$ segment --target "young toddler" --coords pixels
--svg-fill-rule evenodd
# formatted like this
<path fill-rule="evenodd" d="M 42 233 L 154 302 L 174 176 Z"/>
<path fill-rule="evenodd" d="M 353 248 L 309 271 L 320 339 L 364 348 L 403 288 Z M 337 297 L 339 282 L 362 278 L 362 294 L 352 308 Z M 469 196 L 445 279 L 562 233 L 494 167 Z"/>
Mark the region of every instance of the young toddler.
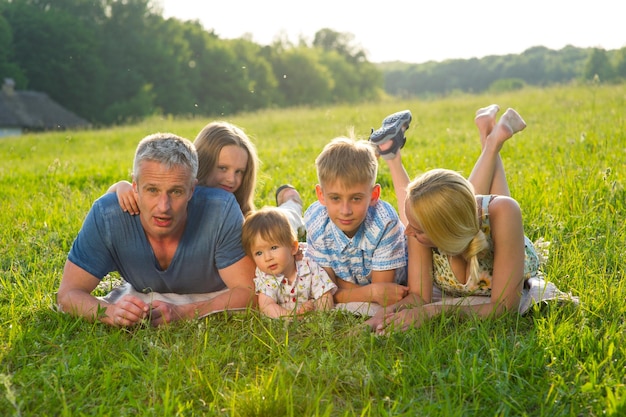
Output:
<path fill-rule="evenodd" d="M 248 215 L 242 228 L 242 243 L 245 251 L 254 261 L 257 267 L 254 279 L 259 308 L 262 314 L 274 318 L 293 315 L 300 315 L 306 312 L 316 310 L 328 310 L 334 307 L 333 295 L 337 288 L 324 269 L 319 266 L 305 254 L 300 256 L 297 237 L 285 213 L 276 207 L 265 207 Z"/>

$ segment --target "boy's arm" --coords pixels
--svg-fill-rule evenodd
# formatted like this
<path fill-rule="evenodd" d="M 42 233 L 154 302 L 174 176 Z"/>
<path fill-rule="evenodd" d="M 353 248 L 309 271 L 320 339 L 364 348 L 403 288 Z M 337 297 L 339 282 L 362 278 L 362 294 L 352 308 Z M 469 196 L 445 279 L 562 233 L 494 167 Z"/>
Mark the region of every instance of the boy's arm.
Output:
<path fill-rule="evenodd" d="M 403 285 L 397 284 L 395 281 L 396 269 L 390 269 L 392 270 L 376 271 L 372 271 L 371 276 L 371 283 L 372 301 L 384 306 L 394 304 L 406 297 L 409 292 L 408 287 Z"/>
<path fill-rule="evenodd" d="M 337 277 L 333 269 L 329 267 L 323 267 L 322 269 L 326 272 L 332 281 L 337 285 L 337 289 L 333 295 L 335 303 L 345 303 L 353 301 L 366 301 L 365 297 L 366 291 L 363 291 L 359 285 L 349 282 Z"/>
<path fill-rule="evenodd" d="M 372 283 L 370 284 L 361 286 L 335 277 L 334 272 L 328 268 L 324 268 L 337 285 L 338 288 L 334 295 L 334 299 L 336 303 L 360 302 L 373 302 L 384 306 L 398 302 L 408 294 L 408 287 L 394 283 L 395 270 L 383 271 L 379 271 L 375 279 L 380 281 L 374 281 L 374 273 L 372 273 Z M 387 275 L 391 275 L 390 279 Z"/>

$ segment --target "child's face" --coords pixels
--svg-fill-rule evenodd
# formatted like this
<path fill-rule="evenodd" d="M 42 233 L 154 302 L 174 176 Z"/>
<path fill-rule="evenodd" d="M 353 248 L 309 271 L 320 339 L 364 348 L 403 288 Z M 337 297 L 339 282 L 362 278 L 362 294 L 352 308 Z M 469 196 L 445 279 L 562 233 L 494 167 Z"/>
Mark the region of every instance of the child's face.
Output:
<path fill-rule="evenodd" d="M 295 271 L 295 262 L 294 257 L 298 250 L 298 243 L 296 242 L 291 246 L 286 246 L 282 244 L 267 241 L 260 237 L 256 237 L 251 247 L 251 251 L 254 262 L 261 271 L 267 274 L 274 275 L 283 275 L 290 277 Z"/>
<path fill-rule="evenodd" d="M 232 193 L 236 192 L 241 185 L 245 174 L 248 160 L 248 153 L 244 148 L 234 145 L 226 145 L 221 150 L 216 165 L 211 172 L 205 182 L 207 186 L 221 188 Z"/>
<path fill-rule="evenodd" d="M 353 237 L 365 219 L 369 207 L 376 203 L 380 195 L 380 185 L 374 185 L 364 184 L 346 187 L 338 180 L 333 183 L 316 186 L 316 192 L 318 199 L 327 209 L 330 220 L 349 237 Z"/>

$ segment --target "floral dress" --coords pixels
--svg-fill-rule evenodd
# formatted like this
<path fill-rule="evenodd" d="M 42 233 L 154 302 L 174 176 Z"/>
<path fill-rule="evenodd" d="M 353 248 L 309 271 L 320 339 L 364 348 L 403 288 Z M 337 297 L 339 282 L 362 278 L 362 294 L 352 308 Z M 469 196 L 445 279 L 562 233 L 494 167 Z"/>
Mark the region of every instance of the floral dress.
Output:
<path fill-rule="evenodd" d="M 479 269 L 478 279 L 474 281 L 470 280 L 464 284 L 458 281 L 454 274 L 448 257 L 445 253 L 441 253 L 437 248 L 433 248 L 433 275 L 434 283 L 445 293 L 454 296 L 466 296 L 470 295 L 487 296 L 491 295 L 491 288 L 493 273 L 494 256 L 488 208 L 495 195 L 477 196 L 480 224 L 479 226 L 486 236 L 488 244 L 488 249 L 478 257 Z M 533 243 L 525 236 L 525 247 L 524 280 L 541 275 L 539 270 L 540 260 Z"/>

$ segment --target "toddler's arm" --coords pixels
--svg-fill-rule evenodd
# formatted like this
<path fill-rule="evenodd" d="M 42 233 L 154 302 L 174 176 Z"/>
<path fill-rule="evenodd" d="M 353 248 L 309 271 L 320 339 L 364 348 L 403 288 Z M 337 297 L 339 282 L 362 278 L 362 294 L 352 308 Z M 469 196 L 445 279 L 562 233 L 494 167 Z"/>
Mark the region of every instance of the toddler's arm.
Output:
<path fill-rule="evenodd" d="M 285 316 L 289 316 L 293 314 L 293 312 L 284 308 L 277 303 L 274 299 L 262 293 L 258 293 L 258 299 L 259 309 L 261 313 L 269 317 L 274 318 L 280 318 Z M 301 314 L 306 311 L 301 312 L 297 311 L 297 314 Z M 299 307 L 301 308 L 304 307 L 305 303 Z"/>
<path fill-rule="evenodd" d="M 315 310 L 320 311 L 325 311 L 330 310 L 334 307 L 334 303 L 333 296 L 330 290 L 329 290 L 314 302 L 315 306 Z"/>

